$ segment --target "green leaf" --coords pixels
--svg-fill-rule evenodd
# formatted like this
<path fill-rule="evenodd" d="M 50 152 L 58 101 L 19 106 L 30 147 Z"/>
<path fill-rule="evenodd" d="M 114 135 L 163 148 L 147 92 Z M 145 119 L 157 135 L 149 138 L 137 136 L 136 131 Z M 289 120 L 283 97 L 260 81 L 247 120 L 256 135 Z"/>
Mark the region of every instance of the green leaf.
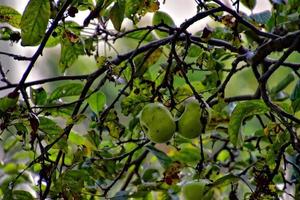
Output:
<path fill-rule="evenodd" d="M 138 11 L 142 8 L 143 8 L 143 1 L 137 0 L 127 0 L 126 2 L 126 6 L 125 13 L 126 17 L 131 19 L 134 20 L 134 17 Z"/>
<path fill-rule="evenodd" d="M 13 199 L 24 200 L 34 200 L 33 196 L 29 192 L 21 190 L 14 190 L 13 193 Z"/>
<path fill-rule="evenodd" d="M 53 47 L 57 45 L 61 42 L 63 43 L 67 41 L 69 38 L 69 41 L 72 40 L 72 37 L 76 39 L 77 41 L 79 38 L 79 37 L 82 27 L 77 23 L 73 21 L 67 21 L 59 23 L 59 24 L 52 33 L 48 40 L 46 44 L 46 47 Z"/>
<path fill-rule="evenodd" d="M 59 68 L 62 73 L 67 69 L 78 59 L 79 55 L 84 55 L 85 53 L 84 49 L 84 45 L 80 42 L 79 41 L 75 42 L 76 43 L 66 40 L 64 40 L 61 44 L 61 53 L 59 63 Z"/>
<path fill-rule="evenodd" d="M 112 21 L 113 25 L 116 30 L 120 31 L 123 20 L 124 20 L 125 6 L 123 1 L 117 0 L 119 1 L 115 2 L 110 12 L 110 20 Z"/>
<path fill-rule="evenodd" d="M 45 88 L 39 87 L 41 88 L 33 89 L 35 88 L 30 88 L 30 91 L 31 99 L 35 105 L 44 105 L 46 102 L 47 98 L 47 94 L 45 90 L 43 89 Z"/>
<path fill-rule="evenodd" d="M 83 145 L 85 144 L 87 140 L 84 136 L 78 134 L 78 133 L 71 131 L 73 132 L 70 132 L 68 140 L 68 142 L 78 145 Z"/>
<path fill-rule="evenodd" d="M 28 132 L 27 128 L 26 127 L 23 123 L 16 123 L 15 125 L 14 123 L 15 129 L 16 127 L 17 133 L 18 135 L 27 134 Z"/>
<path fill-rule="evenodd" d="M 5 191 L 4 189 L 4 194 L 3 199 L 10 200 L 14 200 L 12 193 L 12 190 L 10 188 L 6 187 Z"/>
<path fill-rule="evenodd" d="M 145 104 L 151 100 L 152 92 L 151 94 L 152 88 L 152 86 L 150 82 L 146 82 L 142 83 L 138 81 L 136 81 L 133 88 L 128 96 L 122 99 L 121 103 L 122 113 L 126 116 L 131 115 L 135 116 L 138 115 L 138 114 L 144 106 Z"/>
<path fill-rule="evenodd" d="M 181 163 L 185 163 L 194 164 L 198 162 L 199 162 L 200 158 L 200 152 L 199 148 L 195 147 L 196 146 L 191 145 L 191 141 L 189 141 L 190 143 L 181 144 L 180 146 L 180 150 L 176 151 L 172 156 L 173 160 L 180 161 Z"/>
<path fill-rule="evenodd" d="M 213 8 L 217 8 L 220 6 L 218 4 L 214 3 L 207 3 L 206 5 L 208 10 L 215 9 Z M 223 14 L 223 12 L 217 12 L 213 14 L 216 16 L 222 16 Z"/>
<path fill-rule="evenodd" d="M 188 52 L 188 56 L 191 57 L 197 57 L 201 55 L 203 51 L 199 46 L 192 44 L 189 49 Z"/>
<path fill-rule="evenodd" d="M 83 85 L 80 83 L 71 83 L 63 85 L 62 85 L 56 88 L 51 94 L 48 99 L 48 102 L 50 102 L 58 99 L 63 97 L 76 96 L 80 95 L 83 88 Z"/>
<path fill-rule="evenodd" d="M 2 146 L 5 151 L 8 151 L 14 147 L 16 146 L 14 145 L 18 142 L 15 136 L 11 136 L 11 137 L 6 138 L 4 145 Z"/>
<path fill-rule="evenodd" d="M 48 21 L 50 17 L 50 1 L 46 0 L 30 0 L 26 7 L 21 20 L 21 33 L 22 43 L 21 41 L 22 46 L 33 46 L 38 45 L 44 36 L 48 23 Z"/>
<path fill-rule="evenodd" d="M 156 156 L 160 163 L 164 168 L 166 168 L 172 163 L 172 159 L 162 151 L 156 148 L 152 145 L 147 145 L 145 148 L 149 150 L 154 156 Z"/>
<path fill-rule="evenodd" d="M 119 118 L 116 111 L 113 109 L 111 109 L 105 120 L 104 125 L 108 130 L 110 136 L 114 138 L 120 138 L 120 135 L 121 137 L 125 130 L 124 124 L 123 126 L 119 121 Z"/>
<path fill-rule="evenodd" d="M 299 79 L 292 93 L 290 98 L 292 102 L 292 106 L 295 113 L 296 112 L 300 110 L 300 81 Z"/>
<path fill-rule="evenodd" d="M 271 91 L 272 94 L 275 94 L 281 91 L 286 88 L 289 84 L 295 80 L 296 76 L 297 75 L 293 72 L 290 73 L 283 78 L 282 80 L 278 81 L 277 85 L 272 88 Z"/>
<path fill-rule="evenodd" d="M 11 108 L 15 107 L 16 103 L 17 103 L 17 99 L 13 99 L 6 96 L 7 97 L 4 97 L 0 98 L 0 109 L 3 113 L 4 112 Z"/>
<path fill-rule="evenodd" d="M 43 133 L 44 139 L 46 142 L 50 143 L 57 139 L 57 137 L 61 135 L 62 134 L 64 130 L 53 120 L 51 118 L 43 117 L 39 117 L 39 125 L 38 127 L 39 131 Z M 68 153 L 68 146 L 67 142 L 65 138 L 63 138 L 57 142 L 54 146 L 53 149 L 59 149 L 66 153 L 67 151 Z"/>
<path fill-rule="evenodd" d="M 6 162 L 4 166 L 3 164 L 3 168 L 1 170 L 4 172 L 2 173 L 9 174 L 13 174 L 17 173 L 18 169 L 18 165 L 16 163 L 10 162 Z"/>
<path fill-rule="evenodd" d="M 59 63 L 59 67 L 61 72 L 63 72 L 68 68 L 78 59 L 79 55 L 85 55 L 84 42 L 83 38 L 80 38 L 80 33 L 82 28 L 81 28 L 79 24 L 73 21 L 70 21 L 59 24 L 59 25 L 55 30 L 52 35 L 49 39 L 47 45 L 47 47 L 56 46 L 60 41 L 61 45 L 61 53 Z"/>
<path fill-rule="evenodd" d="M 263 114 L 269 111 L 269 109 L 262 100 L 253 100 L 245 102 L 244 102 L 237 104 L 232 113 L 229 123 L 228 132 L 229 130 L 229 139 L 231 143 L 235 146 L 241 146 L 243 142 L 241 128 L 243 120 L 247 117 L 255 115 Z"/>
<path fill-rule="evenodd" d="M 251 18 L 256 22 L 260 24 L 266 24 L 269 20 L 270 19 L 272 14 L 271 13 L 268 9 L 267 11 L 259 12 L 261 13 L 251 14 L 250 17 Z"/>
<path fill-rule="evenodd" d="M 16 105 L 18 100 L 19 94 L 11 93 L 6 96 L 1 98 L 0 99 L 0 111 L 5 112 L 9 109 L 14 108 Z"/>
<path fill-rule="evenodd" d="M 300 99 L 298 99 L 294 101 L 293 100 L 292 105 L 294 112 L 298 112 L 300 109 Z"/>
<path fill-rule="evenodd" d="M 63 188 L 67 188 L 71 190 L 71 192 L 80 192 L 84 186 L 84 180 L 90 175 L 84 170 L 69 170 L 65 172 L 64 172 L 61 177 L 61 181 Z"/>
<path fill-rule="evenodd" d="M 158 25 L 162 23 L 171 27 L 176 27 L 175 23 L 169 14 L 166 13 L 161 11 L 156 11 L 158 12 L 155 12 L 153 16 L 152 23 L 154 25 Z M 159 31 L 155 31 L 157 35 L 161 38 L 169 36 L 168 35 L 168 33 L 166 32 Z"/>
<path fill-rule="evenodd" d="M 65 22 L 60 24 L 54 29 L 54 30 L 48 40 L 45 47 L 47 48 L 56 46 L 57 45 L 62 41 L 64 31 L 65 31 L 66 28 L 67 30 L 69 25 L 73 25 L 73 22 Z M 75 25 L 79 26 L 78 24 Z"/>
<path fill-rule="evenodd" d="M 143 76 L 143 75 L 149 68 L 150 67 L 156 63 L 159 59 L 163 52 L 164 51 L 160 48 L 157 48 L 155 51 L 151 52 L 150 56 L 148 53 L 142 54 L 141 54 L 134 59 L 134 62 L 136 66 L 136 71 L 135 76 L 139 77 Z"/>
<path fill-rule="evenodd" d="M 254 8 L 256 4 L 256 0 L 241 0 L 241 3 L 251 10 L 253 10 L 253 8 Z"/>
<path fill-rule="evenodd" d="M 162 23 L 169 26 L 174 27 L 176 26 L 174 21 L 173 20 L 170 15 L 165 12 L 160 11 L 156 11 L 158 12 L 155 12 L 153 17 L 152 22 L 153 25 L 157 25 Z"/>
<path fill-rule="evenodd" d="M 62 108 L 61 106 L 63 103 L 64 102 L 60 102 L 56 101 L 58 102 L 51 102 L 50 106 L 56 106 L 58 107 L 49 108 L 45 109 L 45 113 L 48 113 L 52 115 L 50 116 L 57 117 L 62 117 L 66 119 L 69 119 L 73 112 L 74 106 L 75 106 L 74 104 L 66 105 L 65 104 Z"/>
<path fill-rule="evenodd" d="M 77 10 L 84 11 L 89 9 L 90 10 L 94 8 L 93 0 L 77 0 L 77 2 L 75 1 L 77 3 L 73 4 L 79 9 Z"/>
<path fill-rule="evenodd" d="M 193 96 L 193 92 L 191 88 L 188 84 L 184 84 L 174 90 L 176 91 L 174 93 L 175 99 L 179 102 L 180 102 L 184 100 L 189 97 Z M 198 93 L 205 91 L 205 86 L 203 85 L 201 81 L 194 81 L 190 83 L 196 91 Z"/>
<path fill-rule="evenodd" d="M 96 6 L 100 6 L 100 8 L 103 4 L 105 0 L 96 0 Z"/>
<path fill-rule="evenodd" d="M 90 96 L 87 101 L 92 111 L 98 114 L 101 110 L 102 111 L 106 102 L 106 97 L 104 93 L 100 91 L 99 91 L 95 93 Z"/>
<path fill-rule="evenodd" d="M 2 5 L 0 5 L 0 22 L 2 22 L 7 23 L 14 27 L 19 28 L 20 28 L 21 17 L 22 17 L 20 13 L 14 9 L 10 7 Z"/>
<path fill-rule="evenodd" d="M 209 184 L 210 186 L 215 187 L 225 186 L 231 184 L 231 183 L 235 183 L 240 179 L 239 176 L 237 176 L 233 174 L 227 174 L 213 182 L 212 184 Z"/>
<path fill-rule="evenodd" d="M 159 176 L 159 171 L 157 169 L 151 168 L 149 168 L 145 170 L 142 177 L 143 181 L 148 182 L 153 182 L 157 180 Z"/>
<path fill-rule="evenodd" d="M 283 109 L 284 111 L 290 114 L 294 114 L 293 108 L 291 107 L 290 103 L 284 102 L 276 102 L 276 105 Z"/>
<path fill-rule="evenodd" d="M 149 35 L 148 30 L 138 30 L 140 31 L 136 31 L 126 34 L 126 36 L 125 37 L 137 40 L 138 41 L 142 40 L 143 38 L 145 42 L 146 41 L 149 42 L 154 40 L 153 34 L 150 33 Z M 145 35 L 148 34 L 147 36 Z"/>
<path fill-rule="evenodd" d="M 39 117 L 39 128 L 38 126 L 39 130 L 40 130 L 50 136 L 51 135 L 58 135 L 62 133 L 63 131 L 63 129 L 59 126 L 58 126 L 56 122 L 49 118 L 43 117 Z"/>

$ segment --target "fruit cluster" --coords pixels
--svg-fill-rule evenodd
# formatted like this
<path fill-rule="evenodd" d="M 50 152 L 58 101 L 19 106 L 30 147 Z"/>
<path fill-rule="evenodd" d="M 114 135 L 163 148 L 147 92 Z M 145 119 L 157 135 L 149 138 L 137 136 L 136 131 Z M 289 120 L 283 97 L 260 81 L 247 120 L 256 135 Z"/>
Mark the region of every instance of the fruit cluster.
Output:
<path fill-rule="evenodd" d="M 182 104 L 183 112 L 180 112 L 178 118 L 174 119 L 172 115 L 168 109 L 164 105 L 160 103 L 150 103 L 146 105 L 143 109 L 140 114 L 140 124 L 147 137 L 152 141 L 156 143 L 164 143 L 170 140 L 173 136 L 176 131 L 181 135 L 186 138 L 191 139 L 198 137 L 204 130 L 205 123 L 202 119 L 204 115 L 203 116 L 203 111 L 208 108 L 202 108 L 200 104 L 197 100 L 193 98 L 189 98 Z M 208 118 L 210 116 L 205 116 Z"/>

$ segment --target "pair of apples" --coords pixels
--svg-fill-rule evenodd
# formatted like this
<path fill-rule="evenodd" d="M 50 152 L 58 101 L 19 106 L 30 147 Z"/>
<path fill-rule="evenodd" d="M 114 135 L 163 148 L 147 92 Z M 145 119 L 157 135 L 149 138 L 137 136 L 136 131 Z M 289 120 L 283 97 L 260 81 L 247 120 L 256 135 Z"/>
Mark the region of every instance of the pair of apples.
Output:
<path fill-rule="evenodd" d="M 196 138 L 200 135 L 203 130 L 204 125 L 201 119 L 203 108 L 201 108 L 200 104 L 197 100 L 193 98 L 189 98 L 183 103 L 184 109 L 183 113 L 181 114 L 179 118 L 175 120 L 170 112 L 163 104 L 159 103 L 151 103 L 146 105 L 143 109 L 140 114 L 140 123 L 143 130 L 148 138 L 152 141 L 156 143 L 164 143 L 170 140 L 173 136 L 176 131 L 184 137 L 190 139 Z"/>

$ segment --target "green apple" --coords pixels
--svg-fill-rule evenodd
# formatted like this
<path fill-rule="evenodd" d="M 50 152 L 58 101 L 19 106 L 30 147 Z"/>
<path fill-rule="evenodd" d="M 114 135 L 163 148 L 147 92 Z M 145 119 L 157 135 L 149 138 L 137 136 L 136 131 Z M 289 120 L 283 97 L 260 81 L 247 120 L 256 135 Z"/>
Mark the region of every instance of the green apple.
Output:
<path fill-rule="evenodd" d="M 178 120 L 178 133 L 182 135 L 183 137 L 191 139 L 198 137 L 201 133 L 203 128 L 203 125 L 201 121 L 202 109 L 199 102 L 195 99 L 191 98 L 187 100 L 184 103 L 185 108 L 182 114 Z"/>
<path fill-rule="evenodd" d="M 164 143 L 170 140 L 174 134 L 176 130 L 176 125 L 171 114 L 167 108 L 163 105 L 160 103 L 151 103 L 146 105 L 143 109 L 140 114 L 140 123 L 143 130 L 148 138 L 152 141 L 156 143 Z"/>
<path fill-rule="evenodd" d="M 185 200 L 205 200 L 212 199 L 213 194 L 212 191 L 206 191 L 207 188 L 206 185 L 205 181 L 199 180 L 201 181 L 196 182 L 192 182 L 188 183 L 187 184 L 183 186 L 182 191 L 183 195 Z"/>

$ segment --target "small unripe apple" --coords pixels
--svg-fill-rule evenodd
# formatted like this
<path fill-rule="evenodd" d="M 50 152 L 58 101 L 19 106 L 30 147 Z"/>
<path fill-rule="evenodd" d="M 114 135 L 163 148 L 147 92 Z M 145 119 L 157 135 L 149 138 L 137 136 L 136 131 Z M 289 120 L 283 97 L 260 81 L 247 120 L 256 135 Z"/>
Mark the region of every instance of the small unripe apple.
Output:
<path fill-rule="evenodd" d="M 203 182 L 191 182 L 193 183 L 189 183 L 183 186 L 182 191 L 183 195 L 185 200 L 198 200 L 202 199 L 205 191 L 205 183 Z"/>
<path fill-rule="evenodd" d="M 176 125 L 170 112 L 165 106 L 159 103 L 151 103 L 146 105 L 143 109 L 140 114 L 140 123 L 143 130 L 148 138 L 152 141 L 156 143 L 164 143 L 170 140 L 174 134 L 176 129 Z"/>
<path fill-rule="evenodd" d="M 202 179 L 197 181 L 196 181 L 185 184 L 182 189 L 182 193 L 184 198 L 184 200 L 209 200 L 213 199 L 214 194 L 213 190 L 211 190 L 205 185 L 209 183 L 207 180 Z"/>
<path fill-rule="evenodd" d="M 195 99 L 189 99 L 184 102 L 184 104 L 185 108 L 182 114 L 178 120 L 178 133 L 187 138 L 191 139 L 197 137 L 201 134 L 203 127 L 203 125 L 201 121 L 201 110 L 200 103 Z"/>
<path fill-rule="evenodd" d="M 188 98 L 183 104 L 184 108 L 183 113 L 179 116 L 178 123 L 178 133 L 182 135 L 182 136 L 186 138 L 191 139 L 198 137 L 204 130 L 203 131 L 205 125 L 209 123 L 210 119 L 211 112 L 209 107 L 206 104 L 206 108 L 202 108 L 200 104 L 197 99 L 193 98 Z"/>

